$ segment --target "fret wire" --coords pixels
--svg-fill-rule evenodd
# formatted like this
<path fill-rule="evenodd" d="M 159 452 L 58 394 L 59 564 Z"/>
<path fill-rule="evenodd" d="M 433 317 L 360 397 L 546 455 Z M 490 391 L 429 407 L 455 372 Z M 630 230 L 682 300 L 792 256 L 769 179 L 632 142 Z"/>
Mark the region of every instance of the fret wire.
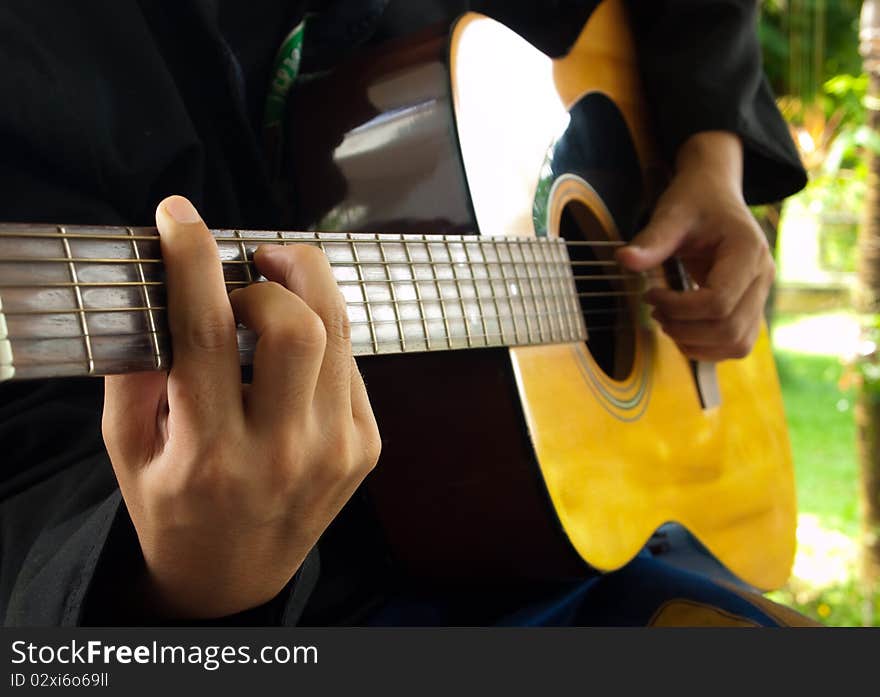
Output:
<path fill-rule="evenodd" d="M 416 296 L 416 302 L 418 303 L 420 316 L 427 349 L 431 351 L 431 343 L 423 300 L 420 287 L 412 257 L 409 244 L 402 244 L 413 280 L 413 284 Z"/>
<path fill-rule="evenodd" d="M 468 243 L 463 240 L 462 244 L 467 265 L 470 272 L 482 328 L 484 335 L 488 335 L 488 327 L 486 322 L 485 311 L 482 300 L 470 252 Z M 503 339 L 503 329 L 502 331 L 502 341 Z"/>
<path fill-rule="evenodd" d="M 546 275 L 551 291 L 553 298 L 553 303 L 561 310 L 559 328 L 560 332 L 565 336 L 573 336 L 570 313 L 569 309 L 562 294 L 564 290 L 562 283 L 557 277 L 559 273 L 547 273 Z M 558 270 L 560 266 L 557 262 L 555 255 L 556 248 L 547 245 L 538 246 L 537 251 L 543 259 L 556 265 L 552 266 L 547 265 L 545 268 L 549 270 Z"/>
<path fill-rule="evenodd" d="M 482 247 L 478 247 L 484 263 L 486 267 L 487 277 L 487 282 L 489 287 L 490 295 L 495 310 L 495 314 L 498 318 L 499 326 L 503 342 L 507 344 L 507 339 L 505 335 L 504 324 L 501 318 L 500 308 L 498 304 L 498 297 L 495 292 L 495 288 L 493 284 L 492 267 Z M 497 264 L 500 269 L 500 263 Z M 497 257 L 497 249 L 496 251 L 496 259 Z"/>
<path fill-rule="evenodd" d="M 581 306 L 580 301 L 576 294 L 577 290 L 576 284 L 572 279 L 562 281 L 567 299 L 567 303 L 571 306 L 573 320 L 576 327 L 578 336 L 586 338 L 586 314 L 590 314 L 591 310 L 585 311 Z M 567 264 L 571 264 L 568 248 L 562 247 L 557 252 L 559 257 Z"/>
<path fill-rule="evenodd" d="M 579 336 L 572 314 L 572 308 L 566 293 L 565 283 L 561 279 L 552 281 L 554 289 L 554 294 L 558 294 L 558 302 L 565 312 L 565 320 L 566 330 L 569 336 Z M 546 253 L 551 260 L 559 267 L 565 267 L 565 263 L 562 257 L 562 250 L 557 246 L 548 248 Z"/>
<path fill-rule="evenodd" d="M 391 274 L 391 268 L 387 263 L 387 259 L 382 242 L 378 234 L 376 236 L 380 256 L 384 265 L 385 272 L 388 280 L 392 305 L 397 323 L 400 343 L 402 352 L 406 353 L 406 346 L 405 337 L 400 315 L 395 284 Z"/>
<path fill-rule="evenodd" d="M 74 285 L 74 292 L 77 305 L 80 311 L 79 316 L 81 329 L 83 333 L 82 339 L 83 339 L 88 365 L 88 374 L 93 375 L 95 367 L 87 318 L 86 314 L 82 311 L 85 306 L 82 295 L 82 291 L 78 284 L 79 282 L 75 262 L 71 261 L 69 265 L 69 270 L 72 281 Z M 72 255 L 69 241 L 65 235 L 65 227 L 59 227 L 63 248 L 67 257 L 72 260 Z"/>
<path fill-rule="evenodd" d="M 560 292 L 563 298 L 563 302 L 568 310 L 568 315 L 570 322 L 573 335 L 581 337 L 585 337 L 585 320 L 580 303 L 574 294 L 576 293 L 576 284 L 570 280 L 559 280 Z M 568 254 L 568 250 L 564 247 L 554 247 L 551 252 L 557 259 L 562 266 L 570 266 L 571 262 Z"/>
<path fill-rule="evenodd" d="M 553 303 L 560 311 L 559 315 L 560 319 L 559 326 L 559 330 L 563 336 L 573 336 L 570 313 L 570 308 L 568 307 L 562 294 L 564 290 L 562 283 L 557 277 L 560 274 L 554 273 L 544 273 L 549 285 Z M 549 270 L 554 270 L 559 268 L 555 254 L 555 248 L 547 246 L 539 246 L 536 251 L 536 255 L 540 254 L 541 258 L 549 262 L 554 262 L 555 266 L 545 266 Z"/>
<path fill-rule="evenodd" d="M 556 274 L 549 274 L 549 279 L 550 297 L 557 310 L 557 316 L 560 320 L 558 324 L 558 331 L 561 337 L 566 335 L 566 330 L 564 323 L 561 319 L 567 315 L 560 304 L 560 300 L 558 296 L 559 287 L 556 281 L 552 280 Z M 538 245 L 532 248 L 532 253 L 536 260 L 539 253 L 544 264 L 536 264 L 539 276 L 542 280 L 542 287 L 544 287 L 544 276 L 547 274 L 542 275 L 541 272 L 542 265 L 545 269 L 548 261 L 546 254 L 546 249 L 549 245 Z"/>
<path fill-rule="evenodd" d="M 371 339 L 374 353 L 378 353 L 378 342 L 374 326 L 369 296 L 365 285 L 361 285 L 361 291 L 364 298 L 367 317 L 370 327 Z M 358 263 L 360 260 L 356 244 L 352 237 L 351 233 L 348 233 L 352 258 Z M 364 280 L 363 271 L 359 264 L 358 266 L 358 276 L 362 284 Z"/>
<path fill-rule="evenodd" d="M 149 291 L 146 286 L 142 286 L 140 290 L 145 304 L 147 308 L 146 315 L 148 326 L 151 332 L 156 333 L 156 328 L 155 320 L 151 306 L 151 301 L 149 295 Z M 154 357 L 154 364 L 157 370 L 162 368 L 162 358 L 157 338 L 154 333 L 152 346 Z M 131 245 L 135 259 L 140 260 L 140 254 L 137 242 L 133 239 L 130 239 Z M 143 267 L 140 263 L 136 267 L 141 283 L 146 280 Z M 130 235 L 134 234 L 131 228 L 128 228 Z"/>
<path fill-rule="evenodd" d="M 535 268 L 536 264 L 536 260 L 534 254 L 534 245 L 529 245 L 521 248 L 520 250 L 524 263 L 526 269 L 530 277 L 530 287 L 534 287 L 536 278 L 541 291 L 544 296 L 545 303 L 542 309 L 546 312 L 549 308 L 546 303 L 547 298 L 545 285 L 541 279 L 540 272 Z M 549 325 L 549 335 L 552 342 L 554 339 L 554 330 L 552 316 L 546 321 Z M 542 327 L 541 317 L 538 317 L 539 327 Z"/>
<path fill-rule="evenodd" d="M 242 262 L 244 266 L 248 282 L 253 284 L 254 278 L 251 269 L 251 265 L 249 261 L 243 238 L 240 230 L 234 230 L 233 234 L 239 241 L 239 248 Z"/>
<path fill-rule="evenodd" d="M 451 334 L 444 298 L 440 287 L 439 280 L 432 250 L 431 245 L 428 240 L 427 235 L 423 235 L 425 246 L 431 265 L 432 275 L 433 281 L 437 295 L 443 321 L 446 332 L 447 348 L 452 349 Z"/>
<path fill-rule="evenodd" d="M 536 321 L 538 329 L 538 342 L 543 343 L 545 338 L 544 323 L 540 315 L 537 311 L 537 295 L 533 278 L 531 272 L 531 268 L 525 254 L 525 246 L 513 247 L 513 254 L 519 253 L 519 260 L 525 272 L 524 280 L 528 283 L 528 286 L 531 291 L 531 299 L 532 307 L 537 313 Z"/>
<path fill-rule="evenodd" d="M 516 320 L 516 312 L 514 311 L 513 298 L 508 277 L 503 260 L 500 254 L 502 247 L 498 246 L 499 256 L 499 267 L 506 293 L 505 292 L 513 319 L 514 328 L 515 342 L 519 344 L 520 328 Z M 508 258 L 510 258 L 509 247 L 504 247 L 508 253 Z M 530 339 L 527 331 L 527 340 Z"/>
<path fill-rule="evenodd" d="M 533 337 L 532 326 L 528 316 L 528 315 L 525 316 L 529 343 L 533 343 Z M 511 260 L 513 268 L 516 270 L 518 262 L 510 246 L 508 244 L 508 250 Z M 538 344 L 542 338 L 540 320 L 538 323 Z M 525 298 L 523 297 L 521 302 L 524 308 L 526 307 Z M 526 277 L 520 277 L 518 271 L 516 278 L 522 278 L 524 281 Z M 530 286 L 532 291 L 532 296 L 534 296 L 534 288 Z M 520 256 L 520 260 L 522 260 L 522 256 Z M 516 247 L 512 249 L 519 249 Z"/>
<path fill-rule="evenodd" d="M 453 281 L 456 286 L 459 304 L 462 312 L 462 321 L 464 325 L 467 339 L 467 344 L 469 348 L 473 347 L 469 320 L 467 310 L 465 306 L 462 290 L 456 267 L 457 265 L 452 256 L 450 245 L 450 240 L 445 236 L 443 242 L 449 260 L 449 264 L 453 275 Z"/>
<path fill-rule="evenodd" d="M 541 275 L 541 271 L 537 267 L 537 258 L 535 255 L 535 245 L 531 244 L 521 249 L 523 258 L 529 271 L 529 275 L 537 277 L 538 285 L 541 286 L 541 291 L 545 305 L 547 302 L 547 287 Z M 547 323 L 550 328 L 549 332 L 551 342 L 556 338 L 553 334 L 553 312 L 547 312 Z M 550 310 L 549 303 L 544 310 Z M 539 327 L 542 319 L 538 316 Z M 526 258 L 526 251 L 528 251 L 528 258 Z M 529 282 L 534 286 L 534 281 Z"/>

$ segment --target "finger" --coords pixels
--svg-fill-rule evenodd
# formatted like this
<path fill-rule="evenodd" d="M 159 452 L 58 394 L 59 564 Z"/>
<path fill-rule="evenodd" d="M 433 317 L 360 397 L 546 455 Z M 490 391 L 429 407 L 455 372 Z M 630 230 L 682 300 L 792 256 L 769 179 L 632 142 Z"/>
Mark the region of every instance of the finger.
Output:
<path fill-rule="evenodd" d="M 729 346 L 719 347 L 720 346 L 710 347 L 683 345 L 679 345 L 679 348 L 685 356 L 692 360 L 716 363 L 731 359 L 741 359 L 746 357 L 750 353 L 750 349 L 739 351 L 732 351 Z M 747 343 L 751 348 L 757 339 L 761 325 L 757 325 Z"/>
<path fill-rule="evenodd" d="M 341 413 L 351 414 L 351 357 L 350 326 L 346 305 L 325 255 L 319 248 L 307 245 L 295 245 L 287 247 L 260 247 L 255 255 L 255 261 L 260 272 L 268 279 L 280 283 L 297 295 L 321 318 L 326 331 L 326 349 L 318 380 L 316 392 L 316 404 L 330 416 L 337 416 Z"/>
<path fill-rule="evenodd" d="M 620 263 L 631 271 L 645 271 L 658 266 L 673 255 L 686 239 L 695 222 L 695 215 L 688 206 L 661 206 L 657 208 L 648 225 L 627 245 L 617 250 L 616 255 Z"/>
<path fill-rule="evenodd" d="M 755 245 L 742 238 L 729 238 L 718 246 L 715 260 L 708 273 L 705 283 L 695 290 L 677 291 L 666 288 L 652 288 L 644 294 L 645 301 L 655 306 L 661 315 L 670 320 L 689 321 L 724 319 L 733 313 L 747 291 L 759 277 L 768 275 L 767 268 L 757 261 L 758 254 Z"/>
<path fill-rule="evenodd" d="M 235 323 L 226 290 L 216 242 L 199 215 L 187 199 L 172 195 L 157 207 L 156 218 L 166 276 L 168 300 L 168 319 L 172 342 L 173 356 L 169 387 L 169 401 L 173 417 L 176 413 L 202 431 L 209 433 L 225 419 L 241 411 L 240 372 Z"/>
<path fill-rule="evenodd" d="M 301 413 L 312 405 L 325 350 L 326 334 L 322 320 L 296 295 L 277 283 L 265 282 L 234 291 L 230 298 L 236 318 L 257 334 L 251 387 L 248 397 L 248 415 L 255 423 L 276 424 L 280 421 L 289 422 L 292 414 Z"/>
<path fill-rule="evenodd" d="M 124 471 L 135 470 L 149 463 L 162 448 L 165 438 L 164 424 L 166 401 L 167 375 L 163 372 L 145 372 L 125 375 L 106 376 L 105 381 L 102 433 L 111 461 L 119 477 Z"/>
<path fill-rule="evenodd" d="M 665 319 L 661 316 L 656 317 L 661 324 L 665 333 L 680 345 L 693 348 L 720 349 L 727 359 L 742 357 L 750 351 L 757 334 L 756 328 L 760 326 L 764 304 L 767 296 L 768 286 L 763 279 L 758 279 L 751 286 L 733 313 L 725 319 L 687 322 Z"/>

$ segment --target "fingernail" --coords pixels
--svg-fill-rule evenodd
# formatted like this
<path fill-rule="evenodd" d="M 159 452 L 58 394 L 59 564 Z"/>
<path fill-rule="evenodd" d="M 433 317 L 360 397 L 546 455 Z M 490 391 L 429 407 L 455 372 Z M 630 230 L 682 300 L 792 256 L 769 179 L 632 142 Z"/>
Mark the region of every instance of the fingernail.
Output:
<path fill-rule="evenodd" d="M 167 199 L 164 205 L 166 211 L 176 222 L 187 224 L 201 222 L 201 217 L 193 205 L 185 198 L 181 196 L 175 196 Z"/>

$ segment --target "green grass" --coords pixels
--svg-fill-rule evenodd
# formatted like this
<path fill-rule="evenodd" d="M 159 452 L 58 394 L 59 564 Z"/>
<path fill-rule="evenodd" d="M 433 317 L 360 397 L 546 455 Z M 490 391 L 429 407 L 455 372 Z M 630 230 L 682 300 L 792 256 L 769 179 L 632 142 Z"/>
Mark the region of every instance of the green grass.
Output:
<path fill-rule="evenodd" d="M 845 390 L 839 385 L 845 369 L 840 357 L 829 355 L 817 355 L 776 348 L 774 352 L 779 374 L 794 460 L 799 513 L 815 514 L 823 528 L 834 529 L 855 540 L 858 535 L 858 461 L 856 451 L 856 432 L 853 412 L 855 396 L 852 390 Z M 846 583 L 807 593 L 791 584 L 767 596 L 829 626 L 862 626 L 867 602 L 855 579 L 849 579 Z M 880 598 L 874 598 L 870 604 L 871 624 L 880 625 Z M 797 317 L 778 317 L 777 326 L 797 321 Z"/>
<path fill-rule="evenodd" d="M 806 354 L 777 350 L 775 354 L 781 383 L 795 466 L 799 512 L 817 514 L 824 527 L 834 528 L 853 537 L 858 532 L 856 438 L 853 414 L 854 394 L 840 389 L 839 383 L 844 367 L 838 357 Z"/>

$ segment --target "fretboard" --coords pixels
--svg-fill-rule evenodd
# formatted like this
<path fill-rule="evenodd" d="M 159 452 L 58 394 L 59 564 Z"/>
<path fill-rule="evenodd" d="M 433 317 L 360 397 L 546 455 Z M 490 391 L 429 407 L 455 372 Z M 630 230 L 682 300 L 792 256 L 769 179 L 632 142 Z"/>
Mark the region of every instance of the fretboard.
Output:
<path fill-rule="evenodd" d="M 326 254 L 348 307 L 354 355 L 366 355 L 560 343 L 585 340 L 586 332 L 566 246 L 562 240 L 496 237 L 216 230 L 215 235 L 228 290 L 262 280 L 251 261 L 258 245 L 306 243 L 319 246 Z M 169 368 L 171 361 L 171 343 L 166 320 L 165 278 L 156 228 L 129 228 L 35 225 L 0 225 L 0 379 L 96 375 Z M 256 338 L 242 326 L 237 332 L 242 365 L 251 362 Z"/>

